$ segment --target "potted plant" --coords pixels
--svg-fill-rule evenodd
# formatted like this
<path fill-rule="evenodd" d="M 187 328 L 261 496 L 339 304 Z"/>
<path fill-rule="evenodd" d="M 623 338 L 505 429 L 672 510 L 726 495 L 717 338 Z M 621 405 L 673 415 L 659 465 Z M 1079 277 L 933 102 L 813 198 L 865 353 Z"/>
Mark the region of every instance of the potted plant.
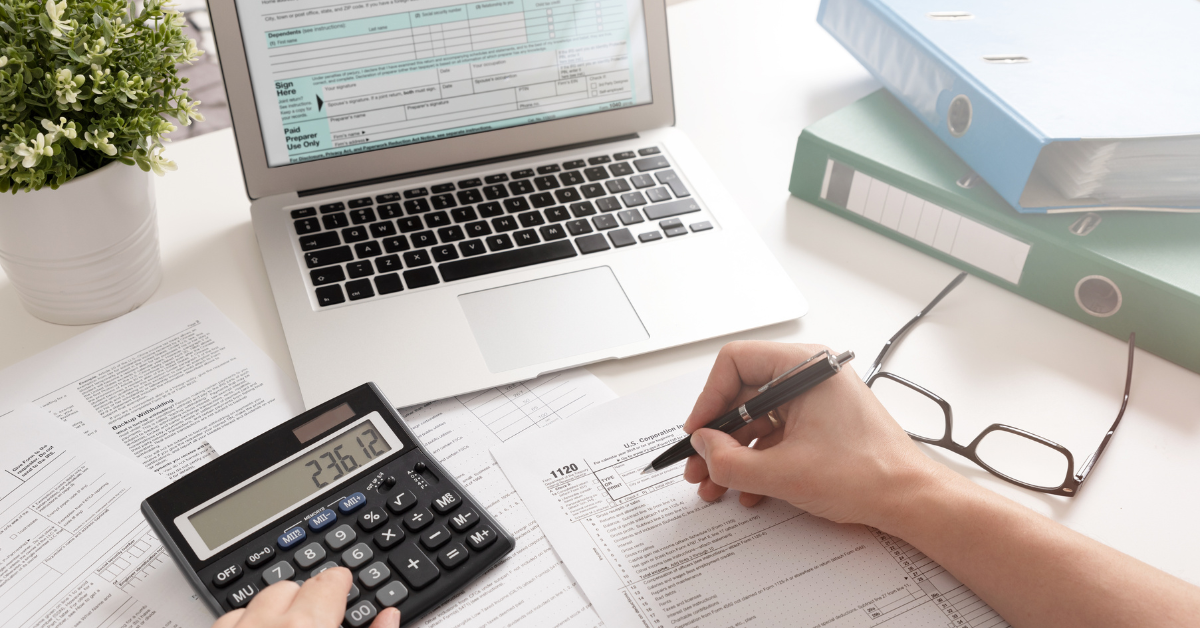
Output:
<path fill-rule="evenodd" d="M 176 64 L 193 61 L 203 54 L 182 31 L 184 17 L 164 0 L 146 0 L 140 12 L 131 11 L 129 0 L 0 0 L 0 194 L 0 221 L 0 264 L 18 291 L 27 310 L 42 319 L 63 324 L 84 324 L 110 319 L 136 308 L 154 292 L 161 278 L 152 173 L 160 175 L 176 166 L 162 155 L 165 136 L 176 128 L 165 116 L 185 125 L 202 118 L 185 87 L 188 78 L 176 76 Z"/>

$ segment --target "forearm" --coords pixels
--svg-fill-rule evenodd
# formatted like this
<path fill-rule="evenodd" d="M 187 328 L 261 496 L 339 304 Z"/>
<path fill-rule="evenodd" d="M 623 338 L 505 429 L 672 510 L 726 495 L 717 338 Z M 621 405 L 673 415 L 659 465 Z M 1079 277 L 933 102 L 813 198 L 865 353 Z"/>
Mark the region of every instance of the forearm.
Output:
<path fill-rule="evenodd" d="M 1200 589 L 1091 539 L 947 471 L 934 473 L 908 494 L 878 527 L 907 541 L 940 564 L 979 595 L 1015 627 L 1120 626 L 1176 626 L 1193 624 L 1200 616 Z"/>

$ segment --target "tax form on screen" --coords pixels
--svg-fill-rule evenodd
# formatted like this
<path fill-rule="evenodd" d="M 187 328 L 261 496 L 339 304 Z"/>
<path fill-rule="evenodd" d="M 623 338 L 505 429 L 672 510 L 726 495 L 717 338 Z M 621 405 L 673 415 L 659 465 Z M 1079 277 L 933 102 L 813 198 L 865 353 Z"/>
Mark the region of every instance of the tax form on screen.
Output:
<path fill-rule="evenodd" d="M 649 67 L 641 0 L 492 0 L 463 3 L 459 0 L 237 0 L 237 10 L 268 163 L 272 167 L 650 103 Z"/>
<path fill-rule="evenodd" d="M 682 478 L 683 464 L 644 476 L 640 473 L 656 455 L 682 437 L 682 425 L 706 379 L 701 372 L 604 404 L 530 436 L 492 449 L 493 455 L 606 625 L 658 627 L 751 627 L 755 626 L 836 627 L 946 627 L 995 628 L 1009 625 L 971 591 L 918 550 L 899 539 L 864 526 L 834 524 L 773 499 L 745 509 L 732 494 L 715 503 L 704 503 Z"/>

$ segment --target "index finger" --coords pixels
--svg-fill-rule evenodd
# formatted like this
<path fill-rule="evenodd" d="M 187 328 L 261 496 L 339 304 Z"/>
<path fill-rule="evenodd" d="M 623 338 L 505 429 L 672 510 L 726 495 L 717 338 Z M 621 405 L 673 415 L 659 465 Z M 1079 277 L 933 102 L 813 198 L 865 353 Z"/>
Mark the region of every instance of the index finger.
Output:
<path fill-rule="evenodd" d="M 334 567 L 326 570 L 305 582 L 287 613 L 297 613 L 311 617 L 315 626 L 339 626 L 343 620 L 346 608 L 346 598 L 352 585 L 352 577 L 349 570 L 343 567 Z"/>
<path fill-rule="evenodd" d="M 699 395 L 692 411 L 684 425 L 684 431 L 689 434 L 726 412 L 747 393 L 746 387 L 758 388 L 826 348 L 818 345 L 780 343 L 760 341 L 740 341 L 726 344 L 719 353 L 703 390 Z"/>

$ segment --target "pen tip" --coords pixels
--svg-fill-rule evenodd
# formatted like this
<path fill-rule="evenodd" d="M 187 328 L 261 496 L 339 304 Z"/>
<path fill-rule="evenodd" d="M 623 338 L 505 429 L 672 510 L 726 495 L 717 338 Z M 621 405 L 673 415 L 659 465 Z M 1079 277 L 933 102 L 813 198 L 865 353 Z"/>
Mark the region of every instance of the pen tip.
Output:
<path fill-rule="evenodd" d="M 652 464 L 642 470 L 641 475 L 645 475 L 653 472 L 654 471 L 653 466 Z"/>

